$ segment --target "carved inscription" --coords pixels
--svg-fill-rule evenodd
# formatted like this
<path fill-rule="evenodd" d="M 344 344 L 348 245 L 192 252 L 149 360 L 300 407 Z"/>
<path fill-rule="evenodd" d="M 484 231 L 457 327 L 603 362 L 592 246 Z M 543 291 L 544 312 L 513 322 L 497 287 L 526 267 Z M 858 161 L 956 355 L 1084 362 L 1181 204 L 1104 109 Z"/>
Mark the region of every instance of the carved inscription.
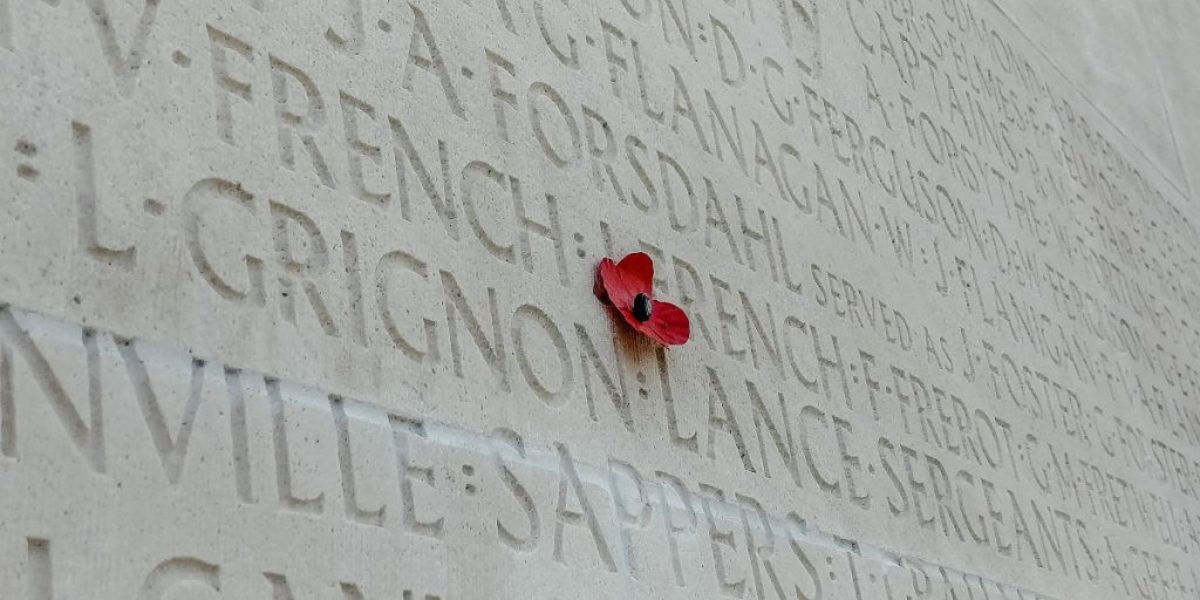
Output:
<path fill-rule="evenodd" d="M 122 2 L 0 2 L 1 145 L 0 258 L 0 596 L 46 600 L 59 597 L 370 598 L 596 597 L 797 599 L 1104 598 L 1188 599 L 1200 595 L 1200 242 L 1192 200 L 993 3 L 970 0 L 613 0 Z M 590 293 L 597 260 L 634 251 L 653 256 L 657 290 L 691 315 L 692 343 L 667 352 L 614 325 Z"/>
<path fill-rule="evenodd" d="M 243 492 L 246 488 L 273 487 L 279 492 L 265 515 L 327 517 L 403 540 L 425 539 L 439 545 L 468 542 L 585 569 L 593 569 L 647 582 L 660 566 L 675 574 L 667 580 L 677 591 L 700 590 L 821 598 L 850 589 L 838 579 L 850 582 L 860 598 L 957 588 L 1029 598 L 1045 597 L 1011 585 L 933 565 L 813 528 L 799 511 L 699 479 L 699 483 L 621 453 L 593 462 L 572 451 L 568 443 L 535 444 L 510 428 L 476 432 L 316 390 L 303 385 L 193 357 L 135 339 L 81 329 L 43 316 L 4 308 L 4 344 L 25 344 L 38 355 L 68 356 L 73 345 L 101 370 L 88 376 L 130 389 L 147 416 L 140 430 L 147 443 L 162 451 L 172 443 L 154 389 L 188 389 L 181 428 L 149 493 L 174 495 L 207 470 L 206 457 L 229 483 L 206 482 L 229 495 L 211 497 L 231 515 L 261 503 Z M 221 596 L 243 590 L 280 597 L 297 597 L 292 577 L 267 568 L 258 580 L 247 576 L 244 565 L 227 573 L 219 561 L 179 555 L 150 564 L 146 573 L 131 573 L 140 598 L 162 598 L 177 588 L 206 589 Z M 49 599 L 68 575 L 52 565 L 80 549 L 48 539 L 29 537 L 22 573 L 31 600 Z M 69 426 L 63 415 L 35 402 L 49 390 L 61 388 L 67 373 L 56 364 L 28 365 L 15 387 L 32 423 L 47 417 Z M 392 444 L 394 461 L 391 478 L 358 479 L 372 462 L 352 450 L 362 435 Z M 309 433 L 337 441 L 332 445 L 304 443 L 289 435 L 289 416 L 310 410 L 326 414 L 328 430 Z M 336 454 L 334 482 L 293 468 L 300 458 L 295 452 Z M 188 453 L 193 434 L 199 446 L 214 451 L 213 437 L 231 441 L 227 455 Z M 39 440 L 21 441 L 31 454 L 56 446 L 55 436 L 72 436 L 69 428 Z M 256 485 L 247 462 L 271 461 L 277 473 Z M 363 508 L 360 493 L 374 494 L 391 485 L 396 494 L 375 508 Z M 343 581 L 337 585 L 346 598 L 366 597 L 358 583 Z M 117 481 L 126 465 L 114 463 L 99 474 L 107 483 Z M 250 455 L 239 438 L 263 439 L 263 456 Z M 224 379 L 231 385 L 219 393 L 202 395 L 203 384 Z M 102 452 L 115 443 L 98 428 L 94 444 Z M 296 487 L 316 484 L 317 495 L 300 495 Z M 245 406 L 248 386 L 260 405 Z M 459 521 L 491 525 L 461 530 Z M 328 496 L 341 495 L 342 509 L 325 500 Z M 715 579 L 702 568 L 706 564 L 716 565 Z M 457 511 L 463 503 L 487 510 Z M 218 402 L 218 411 L 201 406 L 201 402 Z M 409 588 L 403 597 L 417 597 Z"/>

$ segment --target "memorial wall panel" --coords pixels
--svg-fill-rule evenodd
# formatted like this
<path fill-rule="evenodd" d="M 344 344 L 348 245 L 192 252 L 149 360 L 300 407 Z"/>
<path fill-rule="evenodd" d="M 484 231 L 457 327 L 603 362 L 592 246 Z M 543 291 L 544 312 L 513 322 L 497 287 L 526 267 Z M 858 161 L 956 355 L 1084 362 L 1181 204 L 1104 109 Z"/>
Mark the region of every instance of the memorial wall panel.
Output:
<path fill-rule="evenodd" d="M 0 598 L 72 598 L 340 600 L 534 598 L 953 599 L 1200 598 L 1200 241 L 1194 192 L 1197 75 L 1184 72 L 1190 39 L 1146 37 L 1147 31 L 1182 30 L 1151 4 L 1102 9 L 1136 18 L 1120 41 L 1092 50 L 1068 36 L 1072 22 L 1033 26 L 1026 3 L 950 0 L 0 0 Z M 592 292 L 598 261 L 639 251 L 654 259 L 654 290 L 689 313 L 692 341 L 665 349 L 628 329 Z"/>

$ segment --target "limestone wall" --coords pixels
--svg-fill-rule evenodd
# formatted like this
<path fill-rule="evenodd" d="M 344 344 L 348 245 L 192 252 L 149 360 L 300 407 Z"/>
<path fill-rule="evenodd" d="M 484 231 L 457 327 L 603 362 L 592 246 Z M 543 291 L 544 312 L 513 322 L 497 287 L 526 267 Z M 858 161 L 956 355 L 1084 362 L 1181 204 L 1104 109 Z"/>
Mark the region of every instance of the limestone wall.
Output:
<path fill-rule="evenodd" d="M 957 0 L 0 0 L 0 597 L 36 600 L 71 598 L 343 600 L 540 598 L 975 599 L 1191 599 L 1200 596 L 1200 241 L 1195 200 L 1200 178 L 1199 10 L 1193 2 Z M 693 340 L 662 350 L 617 322 L 592 293 L 597 261 L 637 251 L 654 258 L 656 293 L 690 313 Z"/>

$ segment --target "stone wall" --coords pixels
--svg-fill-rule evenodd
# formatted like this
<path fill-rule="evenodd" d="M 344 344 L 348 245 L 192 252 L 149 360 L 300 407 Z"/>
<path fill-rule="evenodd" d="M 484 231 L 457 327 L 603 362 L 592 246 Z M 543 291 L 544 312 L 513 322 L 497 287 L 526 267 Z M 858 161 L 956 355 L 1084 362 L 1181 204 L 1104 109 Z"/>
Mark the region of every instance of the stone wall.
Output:
<path fill-rule="evenodd" d="M 1199 11 L 1192 2 L 899 0 L 0 0 L 0 597 L 33 600 L 72 598 L 341 600 L 541 598 L 952 599 L 1191 599 L 1200 596 L 1200 249 L 1194 200 L 1200 163 Z M 598 260 L 641 250 L 654 258 L 656 293 L 690 313 L 692 342 L 663 350 L 616 321 L 591 291 Z"/>

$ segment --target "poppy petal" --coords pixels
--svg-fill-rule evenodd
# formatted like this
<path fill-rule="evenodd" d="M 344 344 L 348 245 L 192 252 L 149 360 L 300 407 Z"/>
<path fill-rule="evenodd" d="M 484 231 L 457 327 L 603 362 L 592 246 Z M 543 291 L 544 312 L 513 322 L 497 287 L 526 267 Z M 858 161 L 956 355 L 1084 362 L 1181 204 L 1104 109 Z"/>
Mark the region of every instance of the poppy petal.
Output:
<path fill-rule="evenodd" d="M 645 334 L 648 333 L 644 330 L 645 324 L 641 322 L 639 322 L 633 314 L 631 309 L 627 307 L 616 307 L 617 311 L 628 325 L 640 333 Z"/>
<path fill-rule="evenodd" d="M 614 267 L 613 261 L 609 258 L 605 257 L 601 261 L 597 268 L 593 288 L 593 293 L 601 303 L 610 306 L 613 304 L 606 289 L 605 281 L 606 263 Z"/>
<path fill-rule="evenodd" d="M 637 322 L 630 311 L 621 311 L 626 319 L 639 331 L 666 346 L 682 345 L 690 339 L 690 320 L 685 312 L 677 306 L 668 302 L 653 301 L 652 318 L 644 323 Z"/>
<path fill-rule="evenodd" d="M 631 307 L 633 300 L 637 293 L 627 283 L 622 273 L 615 262 L 608 258 L 601 260 L 598 270 L 599 281 L 609 304 L 618 307 Z"/>
<path fill-rule="evenodd" d="M 628 285 L 632 286 L 635 295 L 640 292 L 652 296 L 654 267 L 650 256 L 642 252 L 635 252 L 624 257 L 617 265 Z"/>
<path fill-rule="evenodd" d="M 607 257 L 601 261 L 598 271 L 600 282 L 609 301 L 613 305 L 619 307 L 631 307 L 636 296 L 643 293 L 648 295 L 652 293 L 653 266 L 650 257 L 643 253 L 634 253 L 627 256 L 619 263 L 615 263 Z"/>

